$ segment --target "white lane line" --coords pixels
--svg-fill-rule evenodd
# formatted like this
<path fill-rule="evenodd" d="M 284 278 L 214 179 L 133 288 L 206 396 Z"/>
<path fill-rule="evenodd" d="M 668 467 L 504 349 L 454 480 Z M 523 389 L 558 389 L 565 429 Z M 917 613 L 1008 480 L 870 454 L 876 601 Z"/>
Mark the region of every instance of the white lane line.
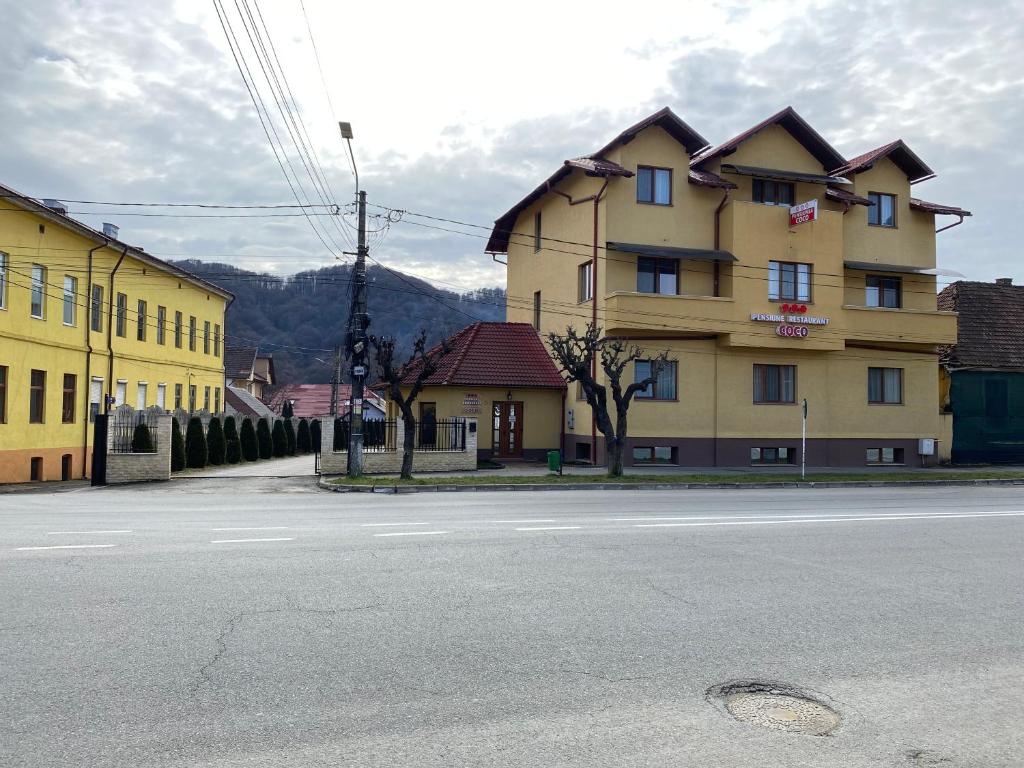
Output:
<path fill-rule="evenodd" d="M 523 527 L 514 529 L 521 532 L 542 531 L 569 530 L 577 530 L 581 528 L 581 526 L 542 526 L 538 527 Z"/>
<path fill-rule="evenodd" d="M 112 544 L 82 544 L 80 545 L 65 545 L 43 546 L 19 547 L 16 551 L 28 551 L 51 550 L 100 548 L 110 548 L 118 545 Z"/>
<path fill-rule="evenodd" d="M 83 536 L 88 536 L 92 534 L 130 534 L 131 530 L 46 530 L 46 536 L 76 536 L 80 534 Z"/>
<path fill-rule="evenodd" d="M 983 518 L 1013 516 L 1024 516 L 1024 512 L 1007 512 L 999 513 L 928 514 L 916 515 L 889 515 L 881 516 L 833 518 L 767 519 L 738 521 L 636 524 L 632 527 L 644 528 L 699 527 L 788 524 L 829 523 L 850 522 L 907 520 L 936 520 L 960 518 Z"/>
<path fill-rule="evenodd" d="M 386 523 L 371 523 L 361 524 L 361 527 L 391 527 L 414 526 L 429 525 L 429 522 L 390 522 Z"/>
<path fill-rule="evenodd" d="M 410 536 L 435 535 L 442 535 L 448 533 L 447 531 L 412 531 L 410 532 L 400 532 L 380 533 L 372 534 L 376 537 L 387 537 Z"/>
<path fill-rule="evenodd" d="M 808 513 L 745 515 L 719 515 L 697 516 L 612 518 L 608 520 L 618 522 L 665 521 L 688 521 L 751 520 L 784 521 L 814 519 L 812 520 L 830 519 L 863 518 L 865 513 Z M 918 513 L 905 513 L 912 516 L 923 515 L 938 517 L 956 515 L 960 513 L 934 512 L 922 512 Z M 984 512 L 970 513 L 980 516 L 1018 514 L 1020 511 L 988 511 Z M 633 527 L 659 527 L 649 525 Z"/>
<path fill-rule="evenodd" d="M 238 539 L 218 540 L 214 540 L 209 543 L 213 544 L 242 543 L 267 542 L 294 541 L 295 537 L 288 537 L 286 538 L 254 538 Z"/>
<path fill-rule="evenodd" d="M 558 522 L 554 519 L 524 519 L 522 520 L 495 520 L 473 521 L 469 521 L 464 524 L 488 523 L 511 524 L 547 523 L 551 523 Z"/>
<path fill-rule="evenodd" d="M 287 530 L 288 526 L 264 526 L 262 527 L 223 527 L 210 529 L 215 532 L 241 531 L 277 530 Z"/>

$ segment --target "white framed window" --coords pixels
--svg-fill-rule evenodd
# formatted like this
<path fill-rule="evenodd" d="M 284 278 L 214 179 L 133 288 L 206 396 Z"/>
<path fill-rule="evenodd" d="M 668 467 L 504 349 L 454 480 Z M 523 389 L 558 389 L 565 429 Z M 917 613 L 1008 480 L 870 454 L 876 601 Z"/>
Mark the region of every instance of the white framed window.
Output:
<path fill-rule="evenodd" d="M 31 306 L 30 311 L 31 317 L 38 319 L 44 319 L 45 303 L 46 268 L 37 264 L 33 264 L 31 271 Z"/>
<path fill-rule="evenodd" d="M 148 382 L 138 382 L 137 389 L 137 409 L 142 410 L 146 408 L 148 389 Z"/>
<path fill-rule="evenodd" d="M 0 309 L 6 309 L 7 281 L 8 255 L 4 252 L 0 252 Z"/>
<path fill-rule="evenodd" d="M 90 384 L 90 397 L 89 418 L 91 422 L 95 420 L 96 415 L 100 413 L 103 394 L 103 386 L 104 382 L 103 378 L 97 377 L 92 377 Z"/>
<path fill-rule="evenodd" d="M 589 301 L 593 298 L 592 283 L 593 271 L 593 265 L 592 261 L 588 261 L 578 266 L 578 301 L 581 303 Z"/>
<path fill-rule="evenodd" d="M 77 278 L 65 275 L 64 279 L 63 298 L 63 321 L 65 325 L 70 326 L 76 325 L 77 308 Z"/>
<path fill-rule="evenodd" d="M 126 396 L 127 380 L 118 380 L 116 384 L 114 405 L 119 406 L 124 404 L 126 400 Z"/>
<path fill-rule="evenodd" d="M 156 405 L 162 409 L 166 409 L 166 399 L 167 383 L 158 383 L 156 391 Z"/>

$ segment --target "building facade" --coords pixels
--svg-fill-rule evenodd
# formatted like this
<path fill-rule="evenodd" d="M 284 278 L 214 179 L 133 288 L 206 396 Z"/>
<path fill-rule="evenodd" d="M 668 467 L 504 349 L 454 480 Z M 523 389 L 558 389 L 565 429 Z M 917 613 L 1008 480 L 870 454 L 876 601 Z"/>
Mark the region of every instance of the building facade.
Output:
<path fill-rule="evenodd" d="M 232 345 L 225 350 L 224 361 L 226 386 L 243 390 L 260 400 L 264 399 L 267 388 L 272 387 L 277 383 L 272 355 L 260 354 L 256 347 L 244 347 Z"/>
<path fill-rule="evenodd" d="M 923 201 L 911 195 L 911 185 L 935 174 L 899 140 L 847 161 L 790 107 L 715 148 L 667 108 L 629 128 L 594 154 L 570 160 L 496 222 L 486 251 L 508 256 L 508 320 L 532 323 L 543 335 L 595 322 L 605 335 L 635 342 L 653 355 L 667 349 L 673 363 L 630 409 L 626 462 L 702 466 L 800 463 L 803 400 L 807 400 L 807 464 L 825 466 L 920 463 L 921 440 L 939 437 L 937 346 L 955 341 L 956 315 L 936 309 L 935 216 L 970 216 L 969 211 Z M 570 390 L 565 426 L 567 458 L 604 462 L 603 442 L 580 390 Z M 634 374 L 646 377 L 646 363 L 639 362 Z"/>
<path fill-rule="evenodd" d="M 125 402 L 134 407 L 220 411 L 223 406 L 223 344 L 224 312 L 231 293 L 119 240 L 114 226 L 99 232 L 71 218 L 57 201 L 42 203 L 0 185 L 0 483 L 81 478 L 89 475 L 94 415 Z"/>

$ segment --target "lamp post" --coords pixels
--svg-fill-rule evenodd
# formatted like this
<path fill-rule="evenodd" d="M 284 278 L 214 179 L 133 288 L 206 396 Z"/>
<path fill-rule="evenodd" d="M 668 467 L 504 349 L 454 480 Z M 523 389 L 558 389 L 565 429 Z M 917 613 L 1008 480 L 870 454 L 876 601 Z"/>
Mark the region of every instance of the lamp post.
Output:
<path fill-rule="evenodd" d="M 348 476 L 355 477 L 362 476 L 363 458 L 363 405 L 364 385 L 367 372 L 367 327 L 369 323 L 366 295 L 366 258 L 368 250 L 366 243 L 366 193 L 359 188 L 358 173 L 351 142 L 354 135 L 350 123 L 339 122 L 340 135 L 346 141 L 356 180 L 358 215 L 358 244 L 353 279 L 353 290 L 347 342 L 351 358 L 352 391 L 350 409 L 350 438 L 348 456 Z"/>

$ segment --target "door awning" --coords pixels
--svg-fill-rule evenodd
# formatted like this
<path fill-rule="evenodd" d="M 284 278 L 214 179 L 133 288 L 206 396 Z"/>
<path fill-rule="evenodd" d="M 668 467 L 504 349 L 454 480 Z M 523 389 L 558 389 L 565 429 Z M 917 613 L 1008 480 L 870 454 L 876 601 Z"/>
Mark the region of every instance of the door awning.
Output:
<path fill-rule="evenodd" d="M 844 268 L 873 272 L 883 272 L 956 277 L 964 279 L 964 275 L 953 270 L 936 268 L 922 268 L 904 265 L 897 265 L 866 262 L 844 261 Z"/>
<path fill-rule="evenodd" d="M 851 185 L 850 181 L 844 177 L 819 174 L 814 174 L 784 170 L 728 164 L 722 164 L 722 171 L 748 176 L 798 182 L 822 184 Z"/>
<path fill-rule="evenodd" d="M 608 241 L 606 245 L 609 250 L 637 254 L 643 256 L 684 260 L 726 262 L 733 262 L 737 261 L 736 257 L 728 251 L 699 249 L 624 243 Z"/>

